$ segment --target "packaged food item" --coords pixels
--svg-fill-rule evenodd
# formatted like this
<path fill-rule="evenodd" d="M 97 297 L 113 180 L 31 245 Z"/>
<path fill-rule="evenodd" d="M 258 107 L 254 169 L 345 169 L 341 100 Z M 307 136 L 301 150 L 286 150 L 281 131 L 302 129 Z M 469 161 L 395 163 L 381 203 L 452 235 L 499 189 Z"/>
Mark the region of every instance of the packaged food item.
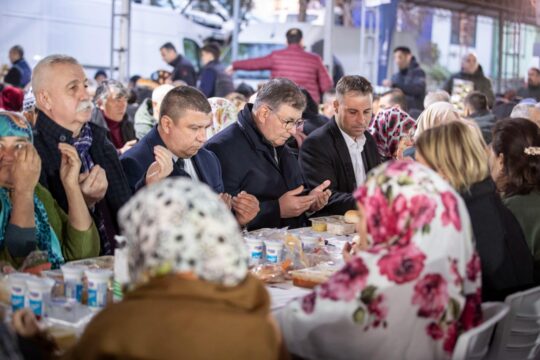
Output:
<path fill-rule="evenodd" d="M 34 313 L 38 319 L 46 315 L 46 304 L 50 301 L 51 295 L 51 291 L 56 281 L 48 278 L 41 278 L 32 276 L 26 279 L 27 291 L 28 305 Z"/>
<path fill-rule="evenodd" d="M 293 271 L 291 273 L 293 281 L 293 285 L 296 286 L 306 288 L 312 288 L 328 280 L 333 273 L 338 269 L 330 267 L 318 267 L 309 268 Z"/>
<path fill-rule="evenodd" d="M 300 235 L 301 243 L 302 243 L 302 247 L 305 252 L 309 252 L 313 251 L 321 245 L 321 238 L 316 236 L 308 235 Z"/>
<path fill-rule="evenodd" d="M 327 223 L 327 232 L 331 234 L 338 235 L 346 235 L 353 234 L 355 231 L 355 224 L 353 223 L 349 223 L 345 222 L 344 217 L 338 217 L 331 220 Z"/>
<path fill-rule="evenodd" d="M 83 279 L 84 273 L 88 268 L 82 265 L 74 265 L 66 264 L 60 267 L 63 273 L 64 283 L 64 293 L 66 298 L 70 299 L 74 299 L 79 302 L 83 301 L 82 300 L 83 286 Z"/>
<path fill-rule="evenodd" d="M 283 241 L 278 241 L 266 240 L 264 241 L 266 252 L 266 258 L 267 262 L 275 264 L 281 263 L 282 259 Z"/>
<path fill-rule="evenodd" d="M 103 256 L 68 262 L 68 264 L 75 265 L 81 265 L 86 266 L 90 269 L 103 269 L 114 270 L 114 256 Z"/>
<path fill-rule="evenodd" d="M 27 289 L 26 280 L 30 278 L 30 275 L 22 273 L 12 273 L 8 275 L 8 282 L 10 290 L 10 299 L 13 312 L 25 307 L 26 295 Z"/>
<path fill-rule="evenodd" d="M 118 302 L 122 300 L 124 295 L 124 292 L 127 288 L 130 281 L 128 259 L 129 257 L 126 236 L 115 236 L 116 243 L 114 263 L 113 295 L 113 301 Z"/>
<path fill-rule="evenodd" d="M 111 270 L 103 269 L 89 269 L 85 271 L 88 282 L 88 305 L 91 309 L 96 310 L 103 308 L 107 303 L 107 295 L 109 282 L 113 274 Z"/>
<path fill-rule="evenodd" d="M 282 268 L 279 264 L 263 264 L 257 266 L 250 271 L 262 281 L 266 283 L 277 283 L 285 281 L 285 276 L 284 272 Z"/>
<path fill-rule="evenodd" d="M 313 231 L 320 232 L 326 232 L 327 230 L 327 225 L 326 218 L 313 218 L 311 219 L 310 219 L 312 226 Z"/>
<path fill-rule="evenodd" d="M 260 264 L 263 259 L 264 246 L 264 242 L 261 238 L 253 237 L 245 237 L 245 241 L 247 245 L 249 254 L 249 261 L 250 265 L 256 265 Z"/>

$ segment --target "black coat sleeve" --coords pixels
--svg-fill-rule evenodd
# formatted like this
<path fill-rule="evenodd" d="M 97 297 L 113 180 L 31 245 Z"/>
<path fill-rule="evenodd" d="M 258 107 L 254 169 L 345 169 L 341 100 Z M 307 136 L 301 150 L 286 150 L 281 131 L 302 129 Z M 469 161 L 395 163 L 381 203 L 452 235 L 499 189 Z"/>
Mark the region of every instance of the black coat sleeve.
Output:
<path fill-rule="evenodd" d="M 304 142 L 301 148 L 299 160 L 302 171 L 308 187 L 312 189 L 319 185 L 326 180 L 330 180 L 331 184 L 329 188 L 332 192 L 332 194 L 327 205 L 323 210 L 324 213 L 343 215 L 347 210 L 356 209 L 356 202 L 352 194 L 338 191 L 338 185 L 339 183 L 336 170 L 329 152 L 330 145 L 319 141 L 318 137 L 308 137 Z"/>

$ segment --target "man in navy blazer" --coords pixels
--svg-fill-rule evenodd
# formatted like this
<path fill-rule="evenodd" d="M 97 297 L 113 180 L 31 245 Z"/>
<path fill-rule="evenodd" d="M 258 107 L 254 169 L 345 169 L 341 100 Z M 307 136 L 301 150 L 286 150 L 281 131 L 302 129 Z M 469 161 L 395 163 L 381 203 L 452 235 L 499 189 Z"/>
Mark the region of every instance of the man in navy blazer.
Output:
<path fill-rule="evenodd" d="M 196 181 L 200 181 L 211 187 L 234 212 L 240 224 L 244 225 L 254 218 L 259 209 L 258 202 L 255 197 L 244 192 L 237 194 L 234 198 L 228 194 L 224 193 L 224 188 L 220 163 L 215 154 L 208 150 L 202 148 L 206 140 L 206 129 L 212 124 L 211 115 L 211 106 L 203 94 L 197 89 L 187 86 L 181 86 L 170 91 L 163 100 L 160 111 L 160 118 L 157 125 L 132 148 L 121 156 L 121 162 L 131 187 L 135 191 L 145 186 L 159 181 L 167 177 L 180 176 L 189 177 Z"/>
<path fill-rule="evenodd" d="M 329 179 L 332 183 L 330 187 L 332 194 L 326 207 L 316 215 L 342 215 L 349 210 L 357 208 L 353 193 L 359 186 L 363 184 L 369 171 L 381 163 L 375 141 L 367 130 L 372 116 L 372 100 L 373 88 L 369 81 L 362 76 L 354 75 L 341 77 L 336 87 L 336 100 L 334 101 L 335 115 L 327 124 L 311 133 L 304 141 L 300 150 L 299 161 L 308 185 L 315 186 L 323 180 Z"/>
<path fill-rule="evenodd" d="M 260 205 L 260 213 L 246 226 L 250 230 L 266 227 L 298 227 L 306 225 L 306 212 L 320 211 L 327 203 L 331 192 L 325 189 L 331 184 L 328 180 L 308 191 L 304 191 L 304 180 L 297 160 L 285 143 L 296 132 L 296 128 L 302 123 L 301 115 L 306 103 L 304 96 L 298 87 L 291 80 L 277 78 L 268 82 L 259 90 L 254 105 L 248 104 L 239 114 L 237 122 L 224 129 L 209 140 L 206 147 L 217 155 L 222 166 L 225 191 L 233 195 L 245 191 L 256 196 Z"/>

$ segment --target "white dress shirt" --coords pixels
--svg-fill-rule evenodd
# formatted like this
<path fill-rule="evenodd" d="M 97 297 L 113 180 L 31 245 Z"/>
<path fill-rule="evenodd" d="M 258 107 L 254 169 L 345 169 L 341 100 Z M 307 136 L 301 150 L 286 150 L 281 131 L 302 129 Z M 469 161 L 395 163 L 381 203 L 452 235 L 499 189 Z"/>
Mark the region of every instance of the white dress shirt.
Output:
<path fill-rule="evenodd" d="M 351 159 L 353 166 L 355 177 L 356 182 L 356 186 L 363 184 L 366 179 L 366 174 L 364 165 L 362 157 L 362 154 L 366 140 L 365 136 L 363 135 L 355 140 L 350 136 L 340 129 L 340 131 L 346 143 Z"/>

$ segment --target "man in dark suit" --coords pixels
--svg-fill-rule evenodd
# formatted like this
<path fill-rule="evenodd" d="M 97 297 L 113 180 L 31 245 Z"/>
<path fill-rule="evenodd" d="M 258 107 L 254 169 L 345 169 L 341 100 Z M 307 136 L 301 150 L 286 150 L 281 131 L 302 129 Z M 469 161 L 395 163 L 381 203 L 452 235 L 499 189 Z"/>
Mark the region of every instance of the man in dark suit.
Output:
<path fill-rule="evenodd" d="M 152 184 L 170 176 L 184 176 L 207 184 L 233 209 L 240 224 L 244 225 L 254 218 L 258 211 L 258 202 L 255 197 L 246 193 L 238 193 L 234 198 L 224 193 L 224 189 L 220 164 L 216 155 L 202 147 L 206 140 L 206 129 L 212 124 L 211 115 L 211 107 L 204 95 L 197 89 L 187 86 L 183 86 L 172 89 L 163 100 L 160 111 L 160 118 L 157 125 L 131 149 L 122 156 L 121 162 L 131 187 L 135 191 L 146 185 Z"/>
<path fill-rule="evenodd" d="M 296 131 L 303 121 L 301 116 L 305 106 L 305 99 L 299 88 L 290 80 L 277 78 L 268 82 L 259 90 L 254 105 L 249 104 L 239 113 L 238 121 L 210 139 L 206 147 L 217 155 L 222 166 L 225 191 L 233 195 L 243 191 L 253 194 L 258 198 L 260 205 L 260 213 L 247 225 L 250 230 L 266 227 L 297 227 L 304 226 L 306 222 L 306 211 L 318 211 L 326 205 L 331 192 L 325 189 L 330 185 L 328 181 L 318 184 L 308 194 L 304 189 L 304 181 L 297 161 L 290 149 L 285 143 Z"/>
<path fill-rule="evenodd" d="M 373 89 L 369 81 L 360 76 L 345 76 L 338 83 L 336 90 L 337 95 L 334 105 L 336 114 L 327 124 L 313 132 L 304 142 L 300 150 L 300 155 L 299 159 L 302 170 L 309 187 L 317 186 L 321 181 L 330 179 L 332 194 L 327 205 L 319 214 L 334 214 L 343 215 L 347 210 L 356 209 L 356 201 L 352 194 L 358 186 L 365 181 L 367 172 L 380 163 L 376 143 L 367 130 L 372 116 L 372 99 Z"/>

